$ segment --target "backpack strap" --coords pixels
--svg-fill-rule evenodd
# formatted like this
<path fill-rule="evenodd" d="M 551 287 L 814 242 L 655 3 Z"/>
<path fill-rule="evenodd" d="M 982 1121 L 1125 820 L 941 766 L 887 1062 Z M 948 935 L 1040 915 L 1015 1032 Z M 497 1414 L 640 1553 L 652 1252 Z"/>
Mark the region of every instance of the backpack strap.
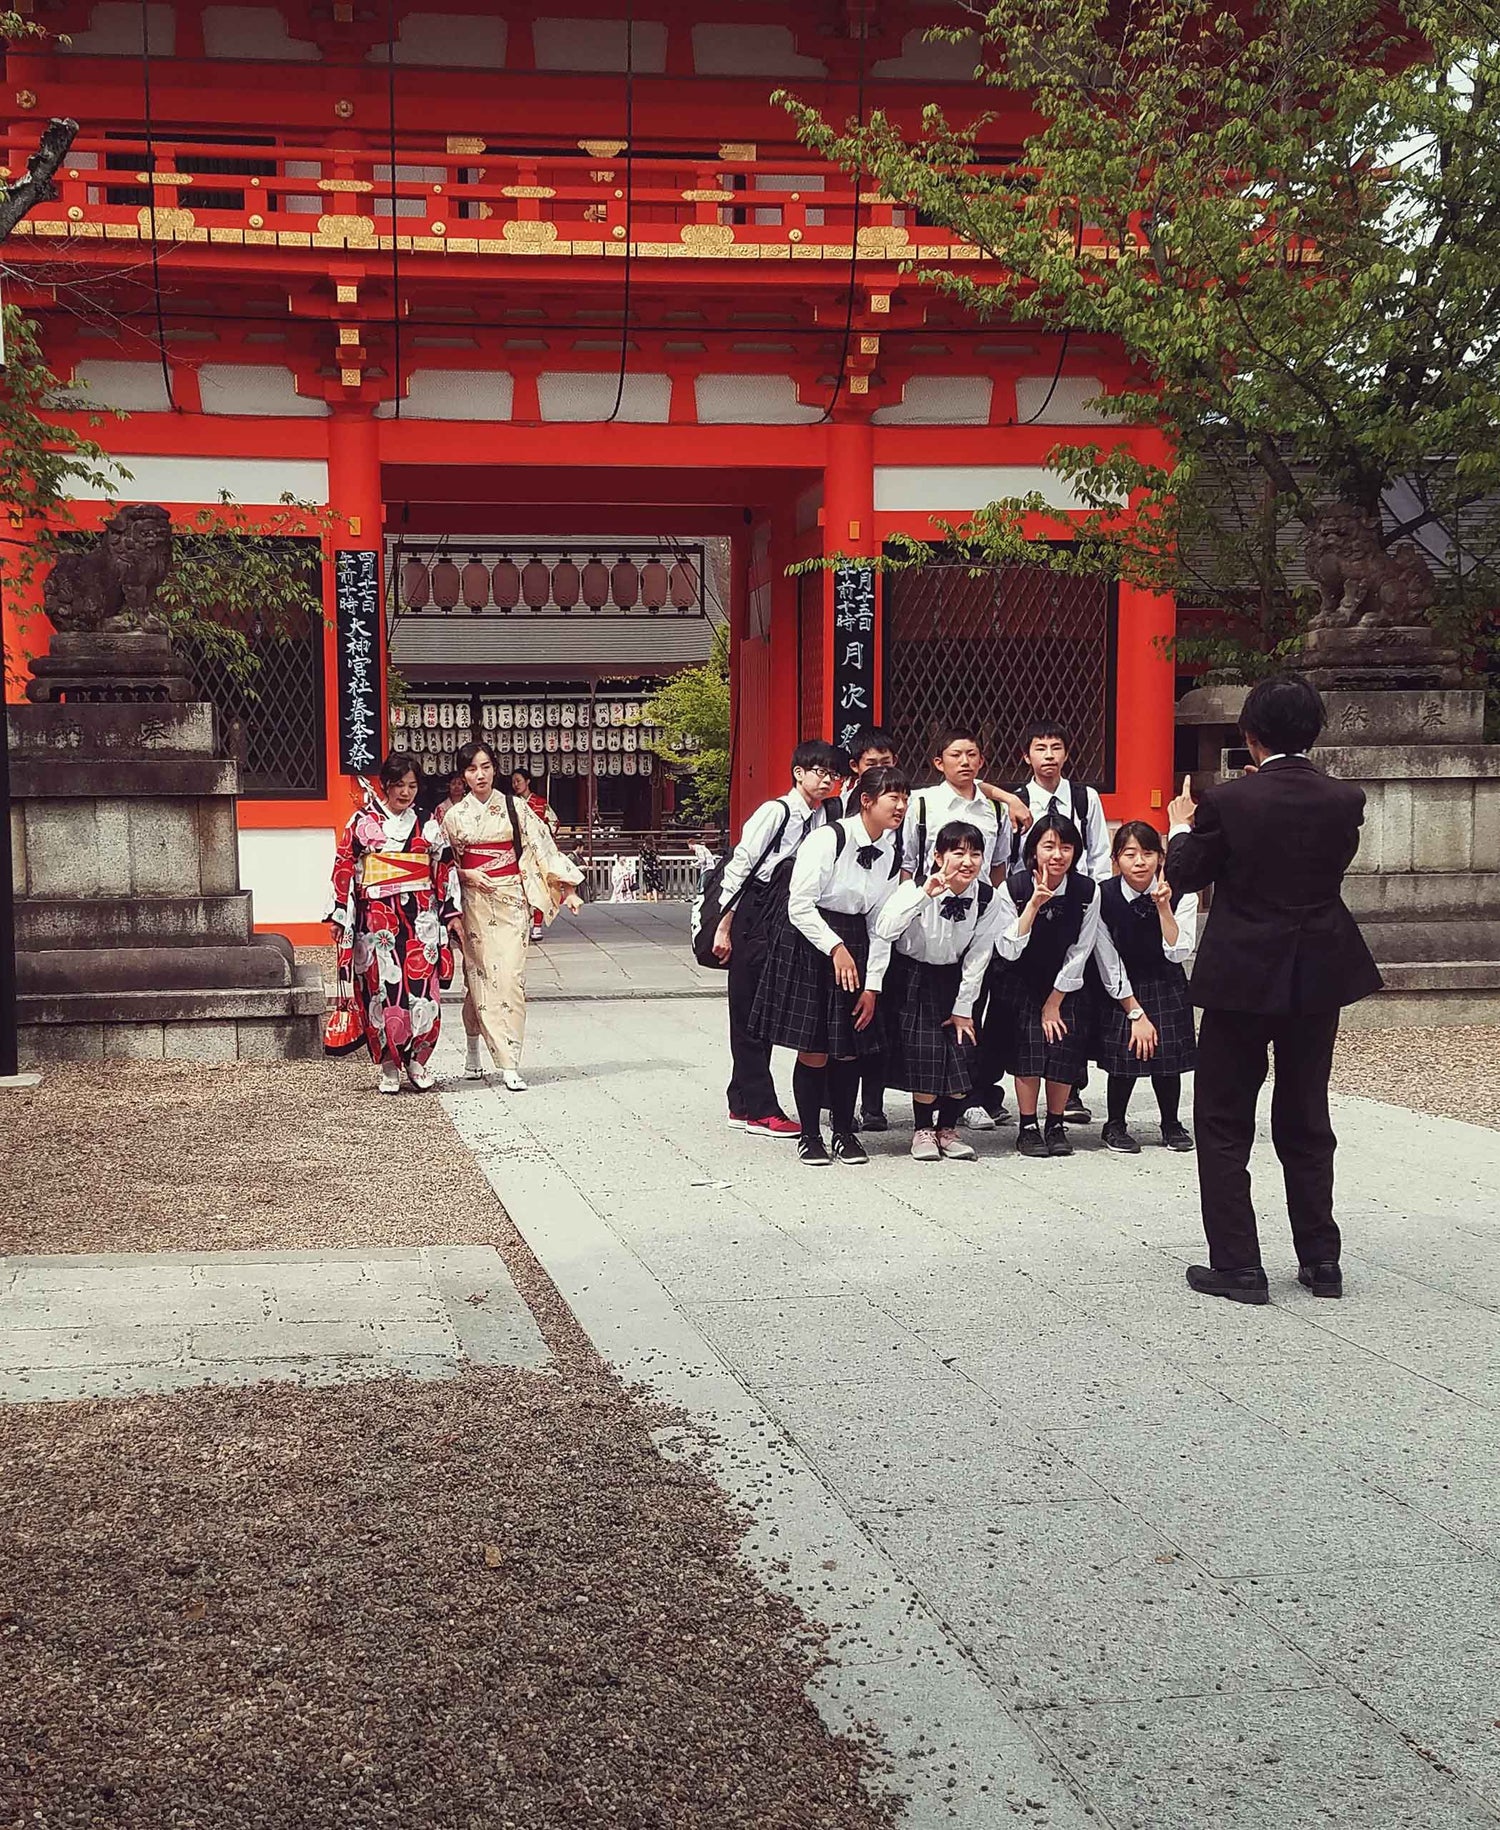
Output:
<path fill-rule="evenodd" d="M 978 914 L 981 919 L 988 909 L 995 893 L 993 884 L 981 880 L 976 884 L 978 900 Z"/>
<path fill-rule="evenodd" d="M 790 817 L 790 807 L 783 799 L 781 818 L 771 839 L 746 877 L 740 888 L 721 909 L 721 915 L 731 910 L 753 881 L 757 880 L 761 869 L 778 848 L 785 833 Z"/>
<path fill-rule="evenodd" d="M 841 822 L 833 822 L 834 842 L 834 850 L 835 862 L 840 857 L 845 846 L 846 840 L 846 835 Z"/>

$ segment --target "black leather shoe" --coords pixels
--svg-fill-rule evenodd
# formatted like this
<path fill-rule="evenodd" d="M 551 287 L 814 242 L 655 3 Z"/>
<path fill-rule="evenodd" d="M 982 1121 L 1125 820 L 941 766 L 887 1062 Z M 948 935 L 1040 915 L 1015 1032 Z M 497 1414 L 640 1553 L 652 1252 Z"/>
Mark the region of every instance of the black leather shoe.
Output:
<path fill-rule="evenodd" d="M 1078 1092 L 1075 1090 L 1070 1093 L 1062 1116 L 1067 1123 L 1076 1124 L 1087 1124 L 1092 1122 L 1092 1112 L 1083 1102 Z"/>
<path fill-rule="evenodd" d="M 1124 1123 L 1106 1122 L 1101 1131 L 1101 1139 L 1107 1149 L 1126 1154 L 1140 1154 L 1140 1144 L 1129 1132 Z"/>
<path fill-rule="evenodd" d="M 1342 1297 L 1343 1291 L 1341 1269 L 1338 1261 L 1324 1261 L 1313 1264 L 1304 1264 L 1299 1267 L 1298 1281 L 1316 1297 L 1336 1299 Z"/>
<path fill-rule="evenodd" d="M 1044 1128 L 1044 1139 L 1047 1155 L 1052 1156 L 1070 1156 L 1073 1152 L 1073 1147 L 1067 1136 L 1066 1129 L 1063 1119 L 1049 1117 Z"/>
<path fill-rule="evenodd" d="M 809 1136 L 805 1134 L 799 1137 L 797 1148 L 799 1157 L 802 1162 L 814 1166 L 827 1166 L 831 1159 L 820 1135 Z"/>
<path fill-rule="evenodd" d="M 868 1164 L 869 1158 L 854 1133 L 842 1133 L 834 1132 L 832 1138 L 832 1157 L 835 1162 L 857 1165 Z"/>
<path fill-rule="evenodd" d="M 1023 1124 L 1017 1136 L 1016 1147 L 1018 1153 L 1030 1158 L 1042 1158 L 1051 1155 L 1046 1141 L 1041 1132 L 1034 1124 L 1028 1125 Z"/>
<path fill-rule="evenodd" d="M 1162 1123 L 1161 1134 L 1162 1143 L 1170 1150 L 1181 1153 L 1192 1152 L 1195 1147 L 1193 1138 L 1186 1128 L 1180 1122 L 1170 1124 Z"/>
<path fill-rule="evenodd" d="M 1186 1272 L 1187 1283 L 1198 1293 L 1219 1296 L 1242 1303 L 1261 1305 L 1269 1303 L 1268 1281 L 1262 1268 L 1222 1271 L 1207 1266 L 1189 1265 Z"/>
<path fill-rule="evenodd" d="M 889 1130 L 889 1120 L 884 1112 L 862 1112 L 855 1130 L 873 1133 L 882 1133 Z"/>

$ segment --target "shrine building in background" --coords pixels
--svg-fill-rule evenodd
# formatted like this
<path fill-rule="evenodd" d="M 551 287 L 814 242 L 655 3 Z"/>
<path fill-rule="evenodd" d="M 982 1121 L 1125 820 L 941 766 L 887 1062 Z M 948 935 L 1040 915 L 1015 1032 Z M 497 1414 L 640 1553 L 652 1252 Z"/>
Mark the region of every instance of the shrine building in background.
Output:
<path fill-rule="evenodd" d="M 379 664 L 358 661 L 379 737 L 415 748 L 438 774 L 471 731 L 541 775 L 566 827 L 630 835 L 673 827 L 676 784 L 652 754 L 641 707 L 659 682 L 729 641 L 735 758 L 731 823 L 786 784 L 790 748 L 873 717 L 890 726 L 913 763 L 941 721 L 977 722 L 1002 782 L 1016 779 L 1020 726 L 1042 712 L 1068 724 L 1077 773 L 1102 787 L 1111 816 L 1158 818 L 1171 790 L 1173 669 L 1157 643 L 1174 625 L 1169 598 L 1030 568 L 975 576 L 955 557 L 873 579 L 789 567 L 827 555 L 875 556 L 897 532 L 928 538 L 997 496 L 1039 490 L 1062 516 L 1075 505 L 1043 463 L 1058 442 L 1117 439 L 1158 457 L 1157 434 L 1103 423 L 1087 402 L 1131 379 L 1110 344 L 975 319 L 917 276 L 919 266 L 987 274 L 982 252 L 808 155 L 772 93 L 785 88 L 839 122 L 880 108 L 910 130 L 929 101 L 964 119 L 998 99 L 973 79 L 973 52 L 924 40 L 956 10 L 913 0 L 440 0 L 442 10 L 361 0 L 34 0 L 33 18 L 57 37 L 8 50 L 6 165 L 19 172 L 51 114 L 82 123 L 56 202 L 39 208 L 7 245 L 10 299 L 40 321 L 48 363 L 79 401 L 125 410 L 90 429 L 132 474 L 119 499 L 163 502 L 180 522 L 227 490 L 260 527 L 287 494 L 337 512 L 323 543 L 326 618 L 289 635 L 247 629 L 264 663 L 253 698 L 212 677 L 203 688 L 244 719 L 249 748 L 240 818 L 243 878 L 262 926 L 317 939 L 334 836 L 357 794 L 346 670 L 337 580 L 377 580 Z M 1015 159 L 1029 122 L 1001 113 L 984 132 L 986 159 Z M 404 682 L 404 701 L 386 706 L 387 664 Z M 78 520 L 97 523 L 109 506 L 82 500 Z M 37 633 L 9 629 L 11 658 Z"/>

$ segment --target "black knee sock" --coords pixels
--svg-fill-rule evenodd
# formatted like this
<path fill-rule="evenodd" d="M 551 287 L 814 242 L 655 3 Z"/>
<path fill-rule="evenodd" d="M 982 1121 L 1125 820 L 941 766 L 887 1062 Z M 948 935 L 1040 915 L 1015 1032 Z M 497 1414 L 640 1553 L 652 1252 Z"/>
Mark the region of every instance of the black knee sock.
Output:
<path fill-rule="evenodd" d="M 821 1114 L 825 1101 L 825 1094 L 828 1077 L 827 1069 L 806 1064 L 799 1060 L 793 1070 L 793 1088 L 794 1100 L 803 1137 L 811 1138 L 821 1135 Z"/>
<path fill-rule="evenodd" d="M 831 1059 L 828 1068 L 828 1096 L 831 1128 L 836 1134 L 853 1132 L 855 1107 L 860 1075 L 858 1059 Z"/>
<path fill-rule="evenodd" d="M 1124 1125 L 1134 1086 L 1134 1079 L 1125 1075 L 1112 1075 L 1107 1078 L 1107 1115 L 1109 1123 Z"/>
<path fill-rule="evenodd" d="M 953 1129 L 957 1127 L 963 1106 L 962 1100 L 953 1098 L 943 1098 L 936 1102 L 936 1124 L 939 1129 Z"/>
<path fill-rule="evenodd" d="M 1165 1127 L 1179 1123 L 1179 1106 L 1181 1090 L 1181 1075 L 1152 1076 L 1152 1082 L 1158 1104 L 1161 1122 Z"/>
<path fill-rule="evenodd" d="M 917 1129 L 931 1128 L 935 1121 L 935 1107 L 933 1101 L 924 1102 L 917 1100 L 914 1096 L 913 1101 L 914 1124 Z"/>
<path fill-rule="evenodd" d="M 885 1086 L 878 1073 L 873 1074 L 866 1069 L 861 1076 L 860 1101 L 861 1112 L 866 1115 L 880 1114 L 883 1110 Z"/>

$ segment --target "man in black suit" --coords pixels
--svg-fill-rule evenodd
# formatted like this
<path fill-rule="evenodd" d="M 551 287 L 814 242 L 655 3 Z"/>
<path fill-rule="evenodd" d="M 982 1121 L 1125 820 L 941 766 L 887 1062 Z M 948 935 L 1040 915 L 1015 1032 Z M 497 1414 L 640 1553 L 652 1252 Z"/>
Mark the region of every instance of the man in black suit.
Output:
<path fill-rule="evenodd" d="M 1276 1069 L 1270 1124 L 1284 1179 L 1300 1281 L 1317 1296 L 1341 1296 L 1340 1233 L 1333 1216 L 1335 1138 L 1328 1111 L 1328 1085 L 1341 1008 L 1381 988 L 1379 971 L 1341 895 L 1343 875 L 1356 854 L 1365 803 L 1361 788 L 1327 778 L 1308 758 L 1326 717 L 1319 692 L 1296 676 L 1278 676 L 1259 683 L 1246 698 L 1240 724 L 1255 770 L 1209 789 L 1196 805 L 1187 789 L 1171 803 L 1166 875 L 1177 893 L 1216 887 L 1191 982 L 1192 1001 L 1202 1009 L 1194 1103 L 1201 1204 L 1211 1264 L 1188 1267 L 1187 1280 L 1195 1290 L 1253 1304 L 1269 1301 L 1247 1171 L 1258 1096 L 1273 1048 Z"/>

